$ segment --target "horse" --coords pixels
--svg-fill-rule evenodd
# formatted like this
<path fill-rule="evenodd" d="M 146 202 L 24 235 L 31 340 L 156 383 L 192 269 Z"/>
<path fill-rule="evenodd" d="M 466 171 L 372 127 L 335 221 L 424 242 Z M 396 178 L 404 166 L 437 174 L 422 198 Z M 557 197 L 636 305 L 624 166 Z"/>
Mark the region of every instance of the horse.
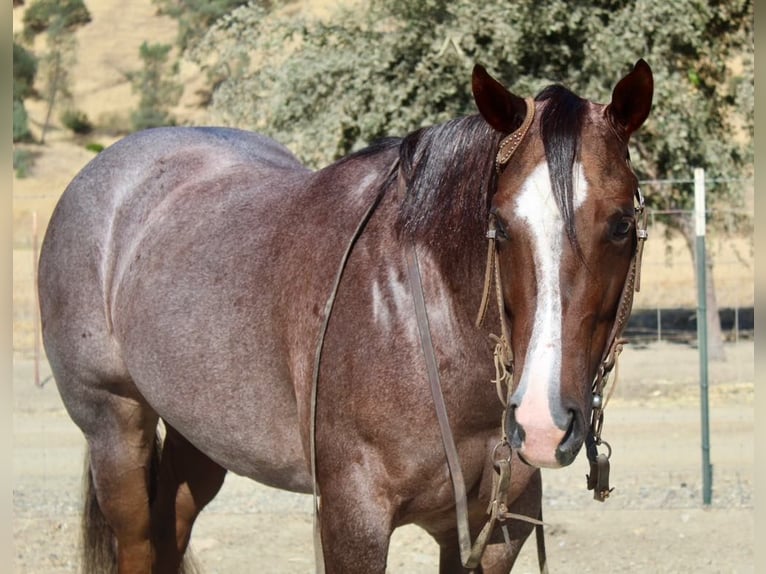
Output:
<path fill-rule="evenodd" d="M 588 101 L 556 83 L 530 99 L 515 95 L 477 63 L 470 80 L 478 113 L 377 142 L 316 171 L 308 169 L 282 145 L 260 134 L 224 127 L 165 127 L 133 133 L 99 153 L 71 180 L 52 214 L 40 252 L 38 286 L 44 346 L 65 409 L 87 439 L 83 566 L 87 572 L 180 572 L 194 522 L 232 472 L 276 488 L 316 495 L 319 571 L 384 573 L 391 531 L 404 524 L 420 525 L 440 545 L 439 572 L 508 572 L 542 512 L 541 469 L 568 466 L 593 435 L 589 421 L 601 411 L 598 381 L 625 316 L 640 237 L 637 179 L 629 163 L 628 140 L 649 116 L 653 90 L 652 69 L 640 59 L 614 87 L 608 105 Z M 461 519 L 470 538 L 481 534 L 488 506 L 503 500 L 503 512 L 483 535 L 486 546 L 472 565 L 462 553 Z M 498 482 L 499 463 L 513 471 Z"/>

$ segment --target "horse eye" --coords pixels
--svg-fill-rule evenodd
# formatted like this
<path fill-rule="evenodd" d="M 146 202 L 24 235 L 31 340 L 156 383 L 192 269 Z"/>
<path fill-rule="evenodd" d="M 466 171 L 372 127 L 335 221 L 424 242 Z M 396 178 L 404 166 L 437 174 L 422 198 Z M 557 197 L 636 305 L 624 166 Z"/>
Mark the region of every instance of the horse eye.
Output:
<path fill-rule="evenodd" d="M 614 228 L 613 233 L 615 237 L 621 239 L 627 237 L 633 226 L 633 220 L 628 218 L 624 218 L 617 222 Z"/>
<path fill-rule="evenodd" d="M 502 240 L 508 240 L 510 237 L 505 224 L 496 207 L 491 207 L 490 212 L 494 217 L 496 234 L 496 238 Z"/>
<path fill-rule="evenodd" d="M 496 229 L 498 238 L 504 240 L 509 240 L 509 235 L 507 229 L 503 221 L 498 217 L 496 220 Z"/>

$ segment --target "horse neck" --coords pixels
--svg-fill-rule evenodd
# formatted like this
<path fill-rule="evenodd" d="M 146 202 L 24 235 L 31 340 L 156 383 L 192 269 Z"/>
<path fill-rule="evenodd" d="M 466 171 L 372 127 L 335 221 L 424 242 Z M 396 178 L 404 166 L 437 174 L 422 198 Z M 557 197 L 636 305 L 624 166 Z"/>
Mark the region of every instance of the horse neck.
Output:
<path fill-rule="evenodd" d="M 484 269 L 486 258 L 486 243 L 483 237 L 472 234 L 463 238 L 462 243 L 463 248 L 459 251 L 442 252 L 436 247 L 421 246 L 420 248 L 432 262 L 431 272 L 435 274 L 435 280 L 441 284 L 443 292 L 451 298 L 451 306 L 456 314 L 462 319 L 474 321 L 479 309 L 484 283 Z"/>
<path fill-rule="evenodd" d="M 460 410 L 468 409 L 473 414 L 470 421 L 464 421 L 468 428 L 455 431 L 462 434 L 463 430 L 494 428 L 499 420 L 500 404 L 491 385 L 486 384 L 493 376 L 491 347 L 488 333 L 493 330 L 499 334 L 499 318 L 494 307 L 487 315 L 489 330 L 475 327 L 475 323 L 482 298 L 487 247 L 486 240 L 480 235 L 471 234 L 462 238 L 463 249 L 457 254 L 443 251 L 437 246 L 414 242 L 428 317 L 428 325 L 440 368 L 442 388 L 457 402 L 453 407 Z M 414 303 L 416 287 L 408 269 L 407 274 Z M 417 355 L 428 351 L 419 340 Z M 399 249 L 404 255 L 409 247 L 403 243 Z M 408 238 L 404 238 L 400 243 L 413 242 Z M 420 323 L 416 333 L 424 327 Z M 415 314 L 409 320 L 415 322 Z"/>
<path fill-rule="evenodd" d="M 473 299 L 480 297 L 485 245 L 483 238 L 486 232 L 488 200 L 496 185 L 496 177 L 493 152 L 497 147 L 499 136 L 480 116 L 475 115 L 457 119 L 412 133 L 403 139 L 399 147 L 399 189 L 402 199 L 396 225 L 401 237 L 409 238 L 423 248 L 436 263 L 438 272 L 451 292 L 459 297 L 459 305 L 473 304 Z"/>

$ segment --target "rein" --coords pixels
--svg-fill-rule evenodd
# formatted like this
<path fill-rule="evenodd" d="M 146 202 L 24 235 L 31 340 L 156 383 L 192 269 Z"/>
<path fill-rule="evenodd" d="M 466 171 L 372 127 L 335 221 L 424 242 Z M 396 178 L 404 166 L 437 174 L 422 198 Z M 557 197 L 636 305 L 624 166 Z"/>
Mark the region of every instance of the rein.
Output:
<path fill-rule="evenodd" d="M 547 572 L 544 544 L 542 533 L 542 515 L 537 519 L 509 512 L 507 498 L 511 476 L 511 452 L 503 428 L 503 439 L 493 450 L 493 459 L 501 446 L 507 447 L 507 456 L 494 461 L 495 472 L 490 503 L 487 512 L 489 518 L 472 544 L 471 540 L 465 484 L 456 447 L 449 423 L 446 406 L 441 388 L 439 372 L 432 340 L 417 257 L 414 244 L 410 241 L 406 247 L 407 268 L 415 307 L 417 322 L 431 390 L 453 488 L 456 510 L 459 549 L 462 563 L 465 568 L 473 569 L 478 567 L 491 535 L 497 522 L 501 523 L 504 536 L 509 544 L 510 540 L 505 522 L 509 519 L 523 520 L 535 524 L 537 528 L 537 538 L 538 558 L 541 572 Z M 498 347 L 503 346 L 500 340 Z"/>
<path fill-rule="evenodd" d="M 381 186 L 372 201 L 367 208 L 352 235 L 343 254 L 339 268 L 336 274 L 330 294 L 325 304 L 322 323 L 320 328 L 314 362 L 311 390 L 310 405 L 310 458 L 313 489 L 313 521 L 314 543 L 316 574 L 324 574 L 324 559 L 319 518 L 321 501 L 317 477 L 316 434 L 316 418 L 318 391 L 318 385 L 322 353 L 327 329 L 343 274 L 351 252 L 385 193 L 386 186 Z"/>

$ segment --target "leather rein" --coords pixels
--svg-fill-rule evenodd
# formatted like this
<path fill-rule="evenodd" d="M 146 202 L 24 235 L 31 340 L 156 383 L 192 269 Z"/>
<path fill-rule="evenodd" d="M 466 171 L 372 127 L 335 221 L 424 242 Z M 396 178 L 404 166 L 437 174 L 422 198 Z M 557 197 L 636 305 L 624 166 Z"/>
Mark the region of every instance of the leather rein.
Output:
<path fill-rule="evenodd" d="M 471 541 L 465 484 L 442 393 L 437 359 L 432 340 L 415 245 L 411 240 L 405 243 L 405 254 L 418 327 L 431 390 L 451 478 L 455 500 L 459 547 L 462 565 L 467 568 L 477 568 L 495 526 L 499 524 L 506 542 L 511 544 L 506 521 L 514 519 L 535 524 L 539 568 L 542 573 L 547 573 L 542 516 L 542 511 L 534 518 L 509 512 L 508 494 L 510 486 L 512 453 L 505 426 L 510 394 L 512 390 L 513 354 L 506 322 L 499 261 L 497 254 L 497 226 L 495 214 L 490 213 L 487 233 L 488 245 L 483 294 L 476 325 L 480 326 L 486 316 L 494 280 L 496 301 L 500 323 L 500 336 L 491 334 L 490 338 L 494 343 L 495 382 L 499 399 L 504 409 L 501 423 L 502 436 L 492 453 L 494 471 L 492 492 L 487 512 L 489 518 L 473 543 Z M 637 188 L 636 227 L 637 245 L 621 295 L 616 318 L 592 386 L 593 406 L 589 430 L 585 443 L 591 471 L 587 477 L 588 489 L 594 491 L 594 499 L 604 502 L 612 490 L 609 486 L 609 459 L 612 449 L 601 437 L 605 408 L 616 384 L 616 376 L 605 399 L 604 395 L 609 376 L 626 341 L 621 337 L 631 312 L 634 292 L 640 288 L 640 267 L 644 241 L 647 237 L 644 201 L 641 191 Z M 316 434 L 316 415 L 319 373 L 324 339 L 342 276 L 352 249 L 382 198 L 384 191 L 383 186 L 366 210 L 347 245 L 325 306 L 316 349 L 311 391 L 310 420 L 310 460 L 313 483 L 315 564 L 317 573 L 324 573 L 324 560 L 319 522 L 320 494 L 317 479 Z M 501 172 L 523 140 L 534 119 L 534 100 L 527 97 L 527 112 L 524 120 L 518 129 L 501 140 L 495 162 L 497 171 Z M 607 446 L 608 454 L 597 452 L 602 444 Z"/>

